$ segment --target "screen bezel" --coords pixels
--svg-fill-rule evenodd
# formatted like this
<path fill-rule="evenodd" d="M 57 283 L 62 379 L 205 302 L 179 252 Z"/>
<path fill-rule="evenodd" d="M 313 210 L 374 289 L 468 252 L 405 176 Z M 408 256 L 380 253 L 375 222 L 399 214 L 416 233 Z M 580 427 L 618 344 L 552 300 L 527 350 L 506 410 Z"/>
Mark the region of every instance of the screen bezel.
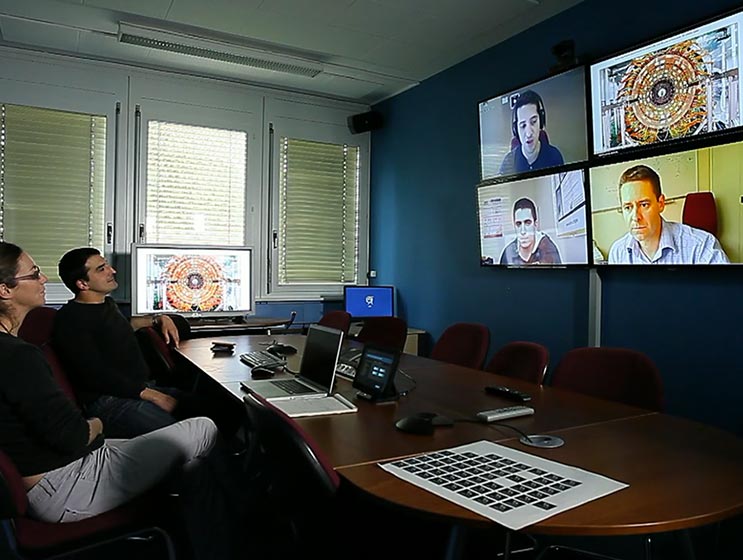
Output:
<path fill-rule="evenodd" d="M 582 165 L 589 161 L 592 153 L 590 147 L 593 143 L 592 133 L 593 129 L 592 114 L 589 102 L 589 69 L 587 64 L 578 64 L 563 68 L 553 74 L 536 81 L 528 82 L 499 94 L 478 100 L 477 104 L 478 138 L 478 155 L 480 183 L 519 179 L 546 172 L 552 173 Z M 483 156 L 482 133 L 481 104 L 496 100 L 505 96 L 512 95 L 527 89 L 537 88 L 541 84 L 549 80 L 558 78 L 576 70 L 582 70 L 583 74 L 583 88 L 582 88 L 586 130 L 585 129 L 586 147 L 585 159 L 567 162 L 561 165 L 539 169 L 534 171 L 528 171 L 484 177 L 483 172 Z"/>
<path fill-rule="evenodd" d="M 131 247 L 131 311 L 133 316 L 150 315 L 157 312 L 140 310 L 138 306 L 138 282 L 139 252 L 148 249 L 168 251 L 192 251 L 196 253 L 203 251 L 239 251 L 248 253 L 249 270 L 248 279 L 250 283 L 249 288 L 249 309 L 243 310 L 215 311 L 188 311 L 169 310 L 157 311 L 172 314 L 176 314 L 190 319 L 249 316 L 255 314 L 255 298 L 254 265 L 253 258 L 254 250 L 252 246 L 198 245 L 155 244 L 139 243 L 133 243 Z"/>
<path fill-rule="evenodd" d="M 344 311 L 348 312 L 351 315 L 352 319 L 356 319 L 361 320 L 374 317 L 386 317 L 390 316 L 394 317 L 396 312 L 396 291 L 393 285 L 344 285 L 343 305 Z M 358 289 L 366 289 L 368 288 L 389 290 L 391 293 L 391 315 L 386 315 L 382 316 L 378 315 L 353 315 L 348 309 L 347 303 L 348 301 L 348 291 Z"/>
<path fill-rule="evenodd" d="M 743 130 L 743 106 L 741 106 L 741 124 L 729 129 L 688 136 L 645 145 L 620 147 L 601 152 L 596 152 L 594 129 L 596 125 L 594 110 L 594 68 L 616 58 L 624 57 L 635 51 L 639 51 L 700 28 L 730 17 L 739 16 L 743 17 L 743 9 L 736 8 L 671 31 L 643 42 L 599 58 L 587 65 L 587 73 L 588 89 L 587 93 L 590 129 L 589 134 L 589 159 L 592 163 L 591 167 L 604 164 L 603 158 L 638 159 L 644 157 L 646 152 L 657 150 L 681 151 L 692 148 L 685 147 L 687 143 L 693 144 L 708 141 L 718 143 L 726 143 L 726 136 L 740 134 Z M 740 65 L 739 81 L 743 89 L 743 53 L 739 63 Z M 740 30 L 741 43 L 743 46 L 743 23 Z M 743 103 L 743 96 L 739 102 Z"/>

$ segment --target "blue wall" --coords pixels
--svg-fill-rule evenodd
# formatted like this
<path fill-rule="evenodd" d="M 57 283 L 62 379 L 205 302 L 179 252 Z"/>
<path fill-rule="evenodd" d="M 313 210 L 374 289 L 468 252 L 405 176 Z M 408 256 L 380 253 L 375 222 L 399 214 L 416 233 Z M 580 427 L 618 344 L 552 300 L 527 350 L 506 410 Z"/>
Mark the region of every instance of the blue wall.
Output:
<path fill-rule="evenodd" d="M 475 186 L 479 178 L 477 102 L 483 99 L 546 77 L 554 60 L 549 48 L 566 38 L 575 39 L 577 54 L 584 61 L 595 60 L 740 6 L 740 2 L 723 0 L 627 1 L 620 4 L 589 0 L 521 34 L 427 80 L 419 86 L 373 107 L 385 115 L 385 127 L 372 135 L 371 268 L 378 271 L 378 283 L 398 286 L 399 313 L 410 325 L 429 331 L 435 340 L 451 322 L 468 321 L 487 323 L 492 335 L 491 350 L 516 339 L 535 340 L 550 348 L 552 365 L 569 349 L 588 344 L 588 270 L 505 270 L 480 268 Z M 663 374 L 668 411 L 743 433 L 743 407 L 739 396 L 743 391 L 743 336 L 741 332 L 743 267 L 719 270 L 602 270 L 602 345 L 636 348 L 653 357 Z"/>

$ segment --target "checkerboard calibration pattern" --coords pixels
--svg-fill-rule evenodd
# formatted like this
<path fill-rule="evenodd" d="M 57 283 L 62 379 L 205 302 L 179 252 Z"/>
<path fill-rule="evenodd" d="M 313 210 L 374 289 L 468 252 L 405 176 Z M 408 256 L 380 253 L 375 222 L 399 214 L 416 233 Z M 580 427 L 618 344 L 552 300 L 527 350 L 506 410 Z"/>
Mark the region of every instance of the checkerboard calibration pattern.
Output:
<path fill-rule="evenodd" d="M 479 442 L 378 465 L 383 469 L 396 476 L 514 530 L 520 529 L 577 506 L 627 487 L 628 485 L 594 473 L 525 453 L 487 441 Z"/>

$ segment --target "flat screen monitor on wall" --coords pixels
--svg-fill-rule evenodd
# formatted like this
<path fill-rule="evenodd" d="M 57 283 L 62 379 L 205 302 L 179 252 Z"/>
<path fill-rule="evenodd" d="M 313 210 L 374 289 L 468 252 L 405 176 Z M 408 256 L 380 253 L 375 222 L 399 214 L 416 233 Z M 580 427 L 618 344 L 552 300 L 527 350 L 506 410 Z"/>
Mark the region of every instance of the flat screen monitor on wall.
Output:
<path fill-rule="evenodd" d="M 586 200 L 583 170 L 576 170 L 539 177 L 481 186 L 477 189 L 480 231 L 481 262 L 483 266 L 509 266 L 514 267 L 539 266 L 588 265 L 586 218 Z"/>
<path fill-rule="evenodd" d="M 344 286 L 344 308 L 353 318 L 376 317 L 393 317 L 395 311 L 394 307 L 395 292 L 393 286 Z"/>
<path fill-rule="evenodd" d="M 588 153 L 586 96 L 586 84 L 584 67 L 579 67 L 525 87 L 502 94 L 481 102 L 479 108 L 481 177 L 482 181 L 501 176 L 512 175 L 586 160 Z"/>
<path fill-rule="evenodd" d="M 135 244 L 132 248 L 132 313 L 136 315 L 158 312 L 178 313 L 188 317 L 213 316 L 235 316 L 253 313 L 252 249 L 247 247 L 236 247 L 140 245 Z"/>
<path fill-rule="evenodd" d="M 673 266 L 742 263 L 743 218 L 740 212 L 741 188 L 743 184 L 743 141 L 595 167 L 590 170 L 592 231 L 596 249 L 596 263 L 615 265 L 642 265 L 651 264 Z"/>
<path fill-rule="evenodd" d="M 590 67 L 591 101 L 594 153 L 600 155 L 634 147 L 639 147 L 712 133 L 718 133 L 741 126 L 741 102 L 743 91 L 740 78 L 741 51 L 741 27 L 743 16 L 740 12 L 595 64 Z"/>

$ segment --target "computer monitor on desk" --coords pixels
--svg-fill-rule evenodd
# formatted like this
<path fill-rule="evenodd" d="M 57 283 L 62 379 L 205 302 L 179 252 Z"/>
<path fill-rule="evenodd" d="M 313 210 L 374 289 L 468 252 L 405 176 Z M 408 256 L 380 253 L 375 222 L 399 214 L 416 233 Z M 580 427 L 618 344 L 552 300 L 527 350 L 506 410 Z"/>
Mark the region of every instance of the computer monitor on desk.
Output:
<path fill-rule="evenodd" d="M 351 315 L 353 319 L 361 319 L 369 317 L 392 317 L 395 313 L 395 292 L 393 286 L 344 286 L 344 305 L 345 311 Z"/>

